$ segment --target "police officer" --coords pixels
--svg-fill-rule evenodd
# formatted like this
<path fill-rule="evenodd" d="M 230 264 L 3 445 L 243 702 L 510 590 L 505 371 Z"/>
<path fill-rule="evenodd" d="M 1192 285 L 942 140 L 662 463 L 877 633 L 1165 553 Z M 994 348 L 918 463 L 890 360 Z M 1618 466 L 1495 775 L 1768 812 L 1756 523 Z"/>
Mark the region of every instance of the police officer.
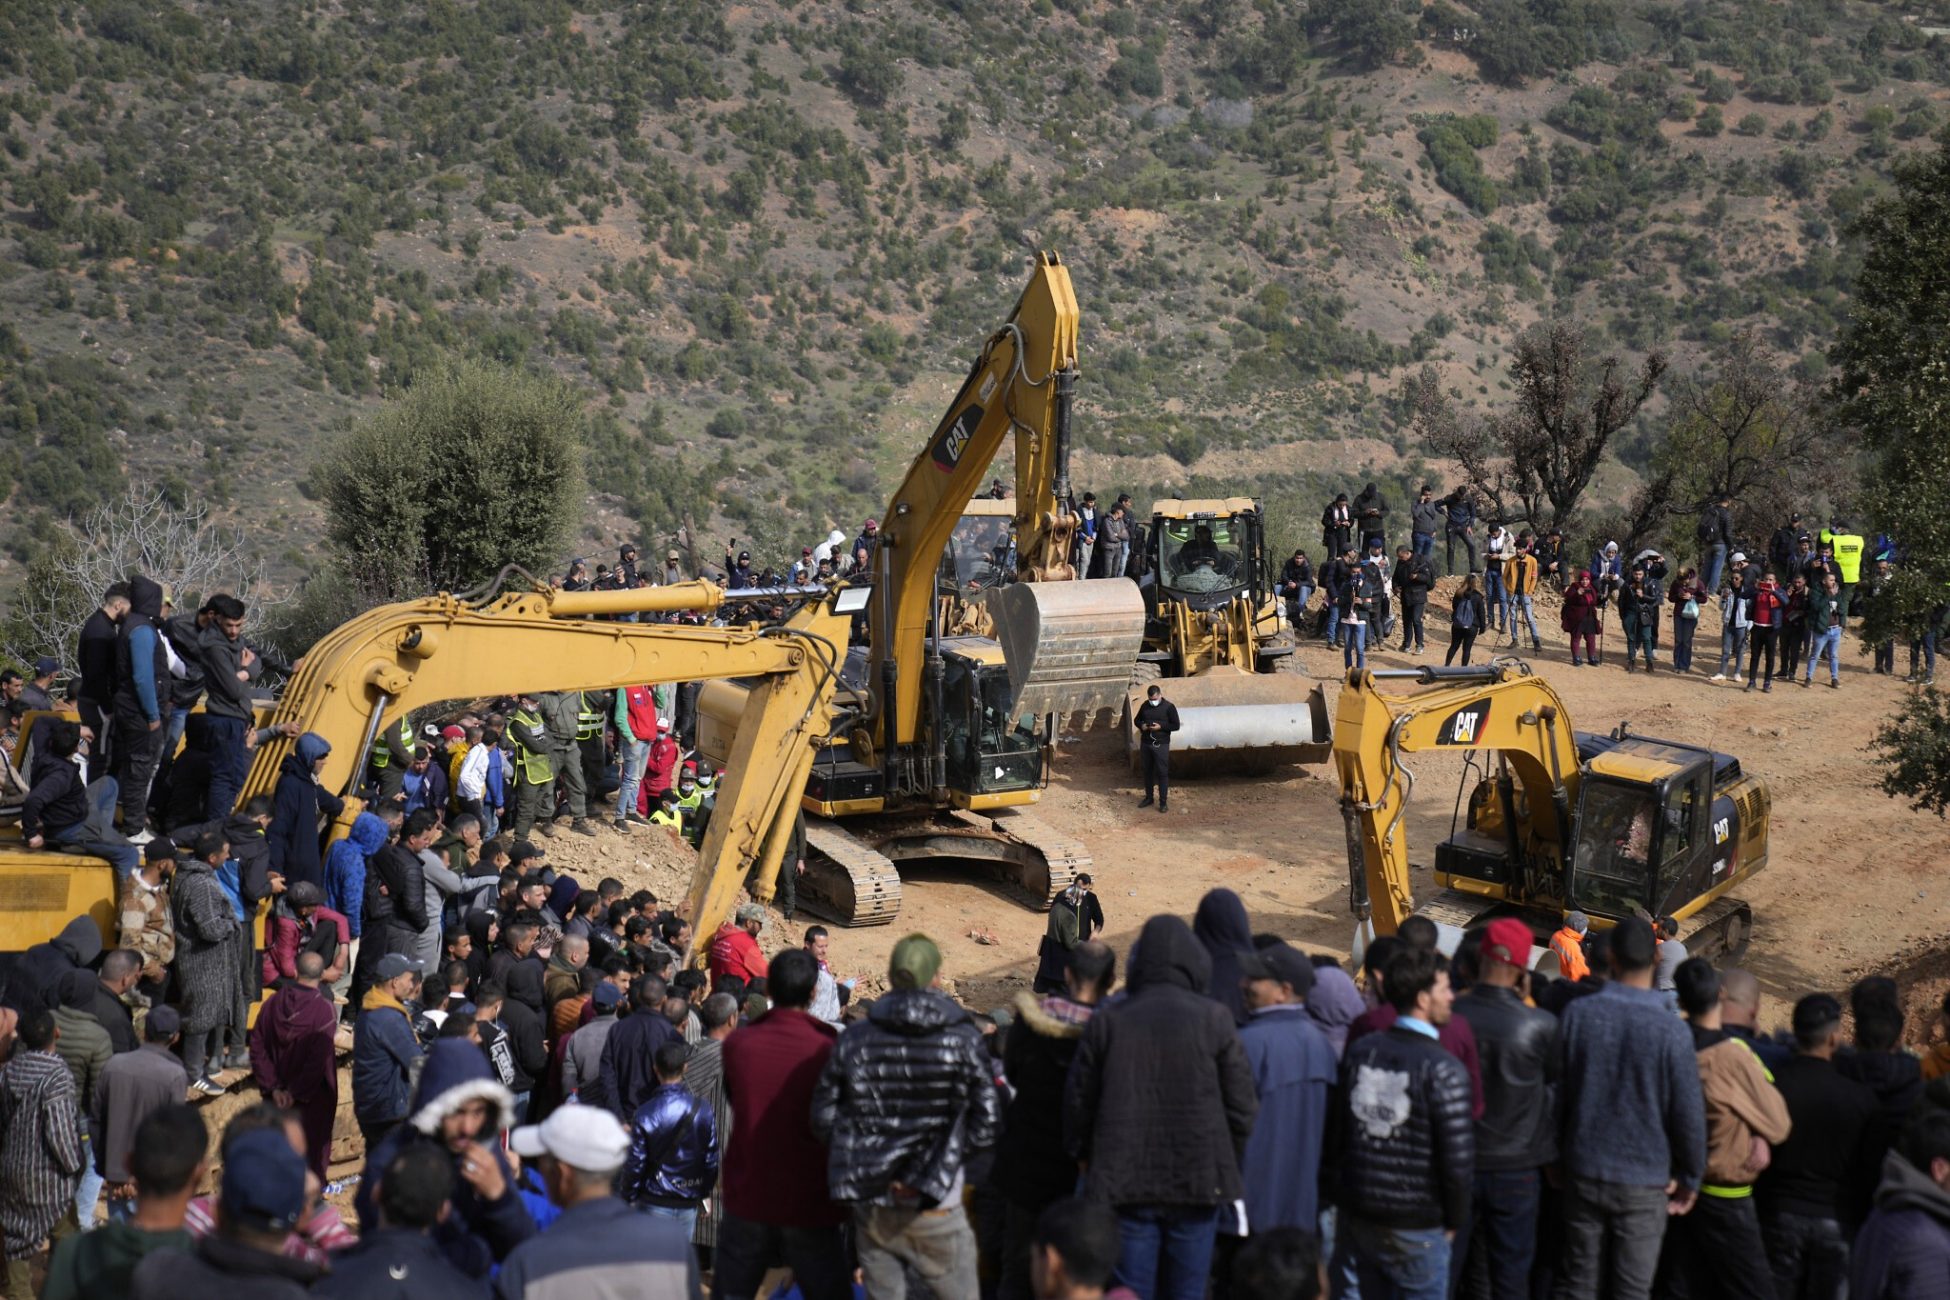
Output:
<path fill-rule="evenodd" d="M 538 694 L 524 693 L 518 697 L 516 710 L 508 720 L 508 735 L 514 746 L 515 812 L 512 834 L 515 841 L 525 840 L 539 821 L 545 834 L 553 834 L 552 821 L 554 806 L 554 772 L 549 734 L 540 711 Z"/>
<path fill-rule="evenodd" d="M 390 802 L 403 796 L 406 774 L 413 759 L 417 743 L 409 716 L 402 715 L 396 727 L 382 730 L 375 741 L 370 760 L 370 765 L 382 804 Z"/>
<path fill-rule="evenodd" d="M 571 817 L 571 830 L 594 837 L 596 831 L 587 819 L 588 786 L 584 773 L 578 736 L 583 724 L 583 697 L 577 690 L 546 693 L 541 699 L 542 714 L 547 727 L 557 803 L 548 810 L 547 821 L 563 813 Z M 543 835 L 553 834 L 550 826 L 544 826 Z"/>
<path fill-rule="evenodd" d="M 1139 807 L 1152 806 L 1155 787 L 1157 807 L 1161 813 L 1168 811 L 1170 734 L 1180 729 L 1180 721 L 1175 705 L 1163 698 L 1160 686 L 1154 683 L 1147 687 L 1147 700 L 1136 712 L 1135 725 L 1140 735 L 1140 750 L 1145 779 L 1145 793 Z"/>

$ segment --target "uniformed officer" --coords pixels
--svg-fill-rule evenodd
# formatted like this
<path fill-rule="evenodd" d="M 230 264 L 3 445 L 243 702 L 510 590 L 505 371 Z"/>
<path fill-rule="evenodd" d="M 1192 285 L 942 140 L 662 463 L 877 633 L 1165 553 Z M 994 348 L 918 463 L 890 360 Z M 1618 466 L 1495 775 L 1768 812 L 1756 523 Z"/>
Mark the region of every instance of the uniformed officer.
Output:
<path fill-rule="evenodd" d="M 1152 806 L 1155 786 L 1157 808 L 1162 813 L 1168 811 L 1170 734 L 1181 728 L 1176 706 L 1163 697 L 1160 686 L 1153 682 L 1147 689 L 1147 700 L 1136 712 L 1135 724 L 1140 736 L 1140 750 L 1145 780 L 1145 793 L 1139 807 Z"/>
<path fill-rule="evenodd" d="M 551 747 L 551 763 L 554 773 L 557 804 L 550 811 L 550 820 L 564 813 L 571 818 L 571 829 L 593 837 L 597 832 L 587 818 L 588 787 L 583 768 L 578 734 L 583 724 L 583 697 L 577 690 L 546 693 L 540 701 Z M 543 834 L 551 834 L 552 830 L 545 826 Z"/>
<path fill-rule="evenodd" d="M 512 834 L 515 842 L 527 839 L 533 827 L 540 822 L 544 834 L 552 834 L 555 783 L 550 738 L 539 707 L 539 696 L 525 692 L 517 698 L 517 709 L 508 720 L 508 735 L 514 747 L 515 813 Z"/>

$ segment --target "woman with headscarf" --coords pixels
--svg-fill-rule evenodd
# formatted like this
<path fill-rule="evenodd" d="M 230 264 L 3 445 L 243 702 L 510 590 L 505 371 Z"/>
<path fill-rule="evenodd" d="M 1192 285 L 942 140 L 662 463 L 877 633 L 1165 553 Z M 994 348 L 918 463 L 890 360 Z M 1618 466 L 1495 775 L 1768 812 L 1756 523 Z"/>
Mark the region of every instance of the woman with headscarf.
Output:
<path fill-rule="evenodd" d="M 1602 598 L 1592 579 L 1590 569 L 1580 569 L 1573 583 L 1565 592 L 1560 623 L 1570 639 L 1573 666 L 1581 666 L 1586 662 L 1598 665 L 1598 621 Z M 1585 658 L 1579 659 L 1581 640 Z"/>
<path fill-rule="evenodd" d="M 300 735 L 291 752 L 283 758 L 274 792 L 272 820 L 267 832 L 271 869 L 283 875 L 287 887 L 301 881 L 324 887 L 325 881 L 320 846 L 320 812 L 335 818 L 343 809 L 343 801 L 318 785 L 318 774 L 331 750 L 329 742 L 313 731 Z"/>
<path fill-rule="evenodd" d="M 1211 975 L 1206 987 L 1207 994 L 1229 1010 L 1236 1024 L 1244 1024 L 1247 1018 L 1241 986 L 1240 956 L 1253 951 L 1252 932 L 1245 908 L 1238 895 L 1229 889 L 1217 888 L 1207 892 L 1199 902 L 1192 932 L 1211 959 Z"/>

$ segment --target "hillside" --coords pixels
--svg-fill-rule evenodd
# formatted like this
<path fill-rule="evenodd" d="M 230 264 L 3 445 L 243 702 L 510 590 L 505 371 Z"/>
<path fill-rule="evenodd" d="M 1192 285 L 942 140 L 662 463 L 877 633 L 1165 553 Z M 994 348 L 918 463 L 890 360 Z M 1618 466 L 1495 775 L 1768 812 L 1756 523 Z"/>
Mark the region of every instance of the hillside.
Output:
<path fill-rule="evenodd" d="M 1422 470 L 1396 399 L 1403 375 L 1430 362 L 1463 400 L 1494 403 L 1512 334 L 1548 313 L 1586 321 L 1617 351 L 1673 350 L 1679 371 L 1744 324 L 1808 378 L 1819 378 L 1846 299 L 1852 251 L 1837 233 L 1903 150 L 1925 146 L 1945 114 L 1950 18 L 1877 4 L 1496 0 L 1414 7 L 1376 0 L 1207 0 L 643 1 L 108 0 L 0 8 L 0 468 L 12 490 L 0 543 L 13 570 L 59 519 L 133 480 L 209 501 L 261 529 L 274 564 L 301 570 L 317 516 L 305 483 L 316 438 L 453 352 L 554 370 L 584 386 L 596 413 L 588 537 L 663 536 L 689 511 L 768 547 L 871 512 L 1020 286 L 1033 248 L 1058 248 L 1071 264 L 1085 313 L 1082 479 L 1106 487 L 1251 485 L 1293 515 L 1320 475 L 1402 478 Z M 1645 454 L 1641 429 L 1599 486 L 1618 495 Z"/>

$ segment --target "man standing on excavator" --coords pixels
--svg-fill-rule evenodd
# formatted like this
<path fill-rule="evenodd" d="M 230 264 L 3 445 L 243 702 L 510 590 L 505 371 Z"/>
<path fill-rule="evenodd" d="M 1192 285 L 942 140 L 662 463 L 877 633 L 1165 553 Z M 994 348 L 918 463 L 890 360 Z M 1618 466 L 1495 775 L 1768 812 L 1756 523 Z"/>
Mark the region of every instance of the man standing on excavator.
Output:
<path fill-rule="evenodd" d="M 1145 794 L 1138 807 L 1152 806 L 1154 786 L 1159 813 L 1168 811 L 1170 734 L 1180 729 L 1180 720 L 1175 705 L 1163 698 L 1160 686 L 1153 682 L 1147 689 L 1147 701 L 1137 709 L 1134 722 L 1141 737 L 1140 749 L 1145 777 Z"/>

